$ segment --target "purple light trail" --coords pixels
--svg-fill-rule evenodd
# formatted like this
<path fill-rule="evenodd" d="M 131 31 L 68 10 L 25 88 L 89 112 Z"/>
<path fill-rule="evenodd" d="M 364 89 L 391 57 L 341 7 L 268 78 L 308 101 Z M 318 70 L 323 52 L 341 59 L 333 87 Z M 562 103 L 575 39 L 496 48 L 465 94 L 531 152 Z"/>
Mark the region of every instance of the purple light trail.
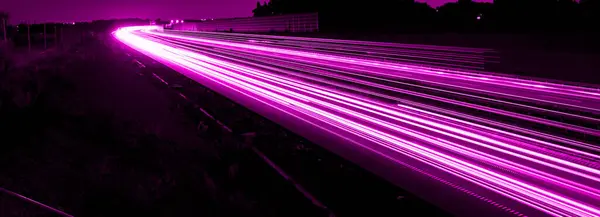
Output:
<path fill-rule="evenodd" d="M 531 123 L 586 135 L 593 138 L 599 138 L 600 91 L 595 88 L 510 77 L 458 68 L 465 60 L 480 61 L 486 50 L 368 42 L 364 45 L 350 41 L 236 34 L 178 32 L 165 32 L 153 27 L 127 27 L 114 32 L 116 38 L 133 48 L 176 69 L 181 73 L 203 84 L 211 82 L 219 86 L 219 90 L 248 98 L 259 104 L 272 108 L 297 121 L 301 121 L 346 140 L 345 145 L 359 145 L 385 158 L 421 172 L 444 178 L 442 182 L 474 195 L 483 195 L 504 200 L 481 199 L 499 208 L 507 215 L 519 216 L 543 213 L 552 216 L 600 216 L 600 159 L 598 147 L 577 137 L 562 136 L 516 123 Z M 452 68 L 442 68 L 423 65 L 428 55 L 445 56 Z M 403 53 L 394 61 L 382 61 L 375 56 L 345 52 L 359 50 L 365 53 L 372 52 Z M 502 204 L 524 204 L 536 212 L 522 208 L 512 209 Z M 496 120 L 476 112 L 485 112 L 511 121 Z M 542 117 L 560 117 L 564 121 L 559 121 Z M 419 65 L 410 62 L 416 58 L 420 60 Z M 457 186 L 455 182 L 468 184 Z"/>

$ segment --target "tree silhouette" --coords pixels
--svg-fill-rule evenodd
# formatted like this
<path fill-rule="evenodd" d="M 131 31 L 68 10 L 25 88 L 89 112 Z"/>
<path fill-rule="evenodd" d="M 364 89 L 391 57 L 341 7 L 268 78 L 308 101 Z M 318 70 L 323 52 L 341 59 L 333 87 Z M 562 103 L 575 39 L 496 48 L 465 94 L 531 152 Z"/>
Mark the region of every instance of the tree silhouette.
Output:
<path fill-rule="evenodd" d="M 264 16 L 313 12 L 319 12 L 320 26 L 322 30 L 366 31 L 403 32 L 442 31 L 448 32 L 479 31 L 520 32 L 543 31 L 598 31 L 600 27 L 600 0 L 583 0 L 579 3 L 575 0 L 496 0 L 492 3 L 480 3 L 469 0 L 459 0 L 453 3 L 447 3 L 436 10 L 424 3 L 418 3 L 413 0 L 383 0 L 361 1 L 329 0 L 271 0 L 262 4 L 258 3 L 253 11 L 255 17 Z"/>
<path fill-rule="evenodd" d="M 438 8 L 438 14 L 440 18 L 440 24 L 447 30 L 464 31 L 475 30 L 479 29 L 482 24 L 487 21 L 487 16 L 491 15 L 493 5 L 489 3 L 477 3 L 470 0 L 461 0 L 455 3 L 448 3 Z"/>
<path fill-rule="evenodd" d="M 586 30 L 596 31 L 600 31 L 600 0 L 581 0 L 580 5 L 581 11 L 581 15 L 584 21 L 582 25 L 583 25 Z"/>
<path fill-rule="evenodd" d="M 262 6 L 260 2 L 257 2 L 257 6 L 256 7 L 253 11 L 254 16 L 256 17 L 269 16 L 273 14 L 272 10 L 270 8 L 266 2 L 265 2 Z"/>

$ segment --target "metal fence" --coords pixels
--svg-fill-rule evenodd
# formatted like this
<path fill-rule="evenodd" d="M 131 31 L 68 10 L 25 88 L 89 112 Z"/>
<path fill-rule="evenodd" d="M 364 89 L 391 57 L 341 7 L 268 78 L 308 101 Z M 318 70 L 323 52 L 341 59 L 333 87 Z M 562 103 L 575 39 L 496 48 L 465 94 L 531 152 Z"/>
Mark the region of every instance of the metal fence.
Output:
<path fill-rule="evenodd" d="M 309 14 L 296 14 L 275 16 L 261 17 L 238 18 L 192 21 L 188 21 L 181 23 L 172 24 L 171 27 L 174 30 L 197 31 L 218 31 L 241 32 L 315 32 L 319 30 L 318 13 L 311 13 Z"/>

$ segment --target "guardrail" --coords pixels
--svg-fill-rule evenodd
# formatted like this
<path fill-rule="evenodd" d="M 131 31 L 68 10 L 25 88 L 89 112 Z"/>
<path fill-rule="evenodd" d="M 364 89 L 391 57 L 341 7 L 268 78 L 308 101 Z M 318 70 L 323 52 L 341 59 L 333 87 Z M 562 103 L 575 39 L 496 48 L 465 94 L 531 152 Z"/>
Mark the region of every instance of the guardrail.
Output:
<path fill-rule="evenodd" d="M 309 14 L 296 14 L 275 16 L 261 17 L 236 18 L 192 21 L 188 21 L 181 23 L 172 24 L 171 28 L 174 30 L 197 31 L 217 31 L 240 32 L 316 32 L 319 30 L 318 13 L 311 13 Z"/>

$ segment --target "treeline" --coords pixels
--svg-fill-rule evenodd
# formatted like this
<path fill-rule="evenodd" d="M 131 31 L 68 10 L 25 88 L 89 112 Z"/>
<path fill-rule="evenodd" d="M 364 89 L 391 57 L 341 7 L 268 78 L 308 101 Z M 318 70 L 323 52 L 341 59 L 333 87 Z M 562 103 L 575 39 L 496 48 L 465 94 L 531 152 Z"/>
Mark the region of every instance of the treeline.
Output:
<path fill-rule="evenodd" d="M 255 17 L 298 13 L 319 12 L 321 31 L 371 31 L 394 32 L 553 32 L 571 32 L 575 31 L 586 32 L 600 32 L 600 0 L 496 0 L 492 3 L 481 3 L 470 0 L 461 0 L 434 8 L 425 3 L 420 3 L 413 0 L 373 0 L 369 1 L 325 0 L 272 0 L 262 3 L 258 2 L 253 12 Z"/>

